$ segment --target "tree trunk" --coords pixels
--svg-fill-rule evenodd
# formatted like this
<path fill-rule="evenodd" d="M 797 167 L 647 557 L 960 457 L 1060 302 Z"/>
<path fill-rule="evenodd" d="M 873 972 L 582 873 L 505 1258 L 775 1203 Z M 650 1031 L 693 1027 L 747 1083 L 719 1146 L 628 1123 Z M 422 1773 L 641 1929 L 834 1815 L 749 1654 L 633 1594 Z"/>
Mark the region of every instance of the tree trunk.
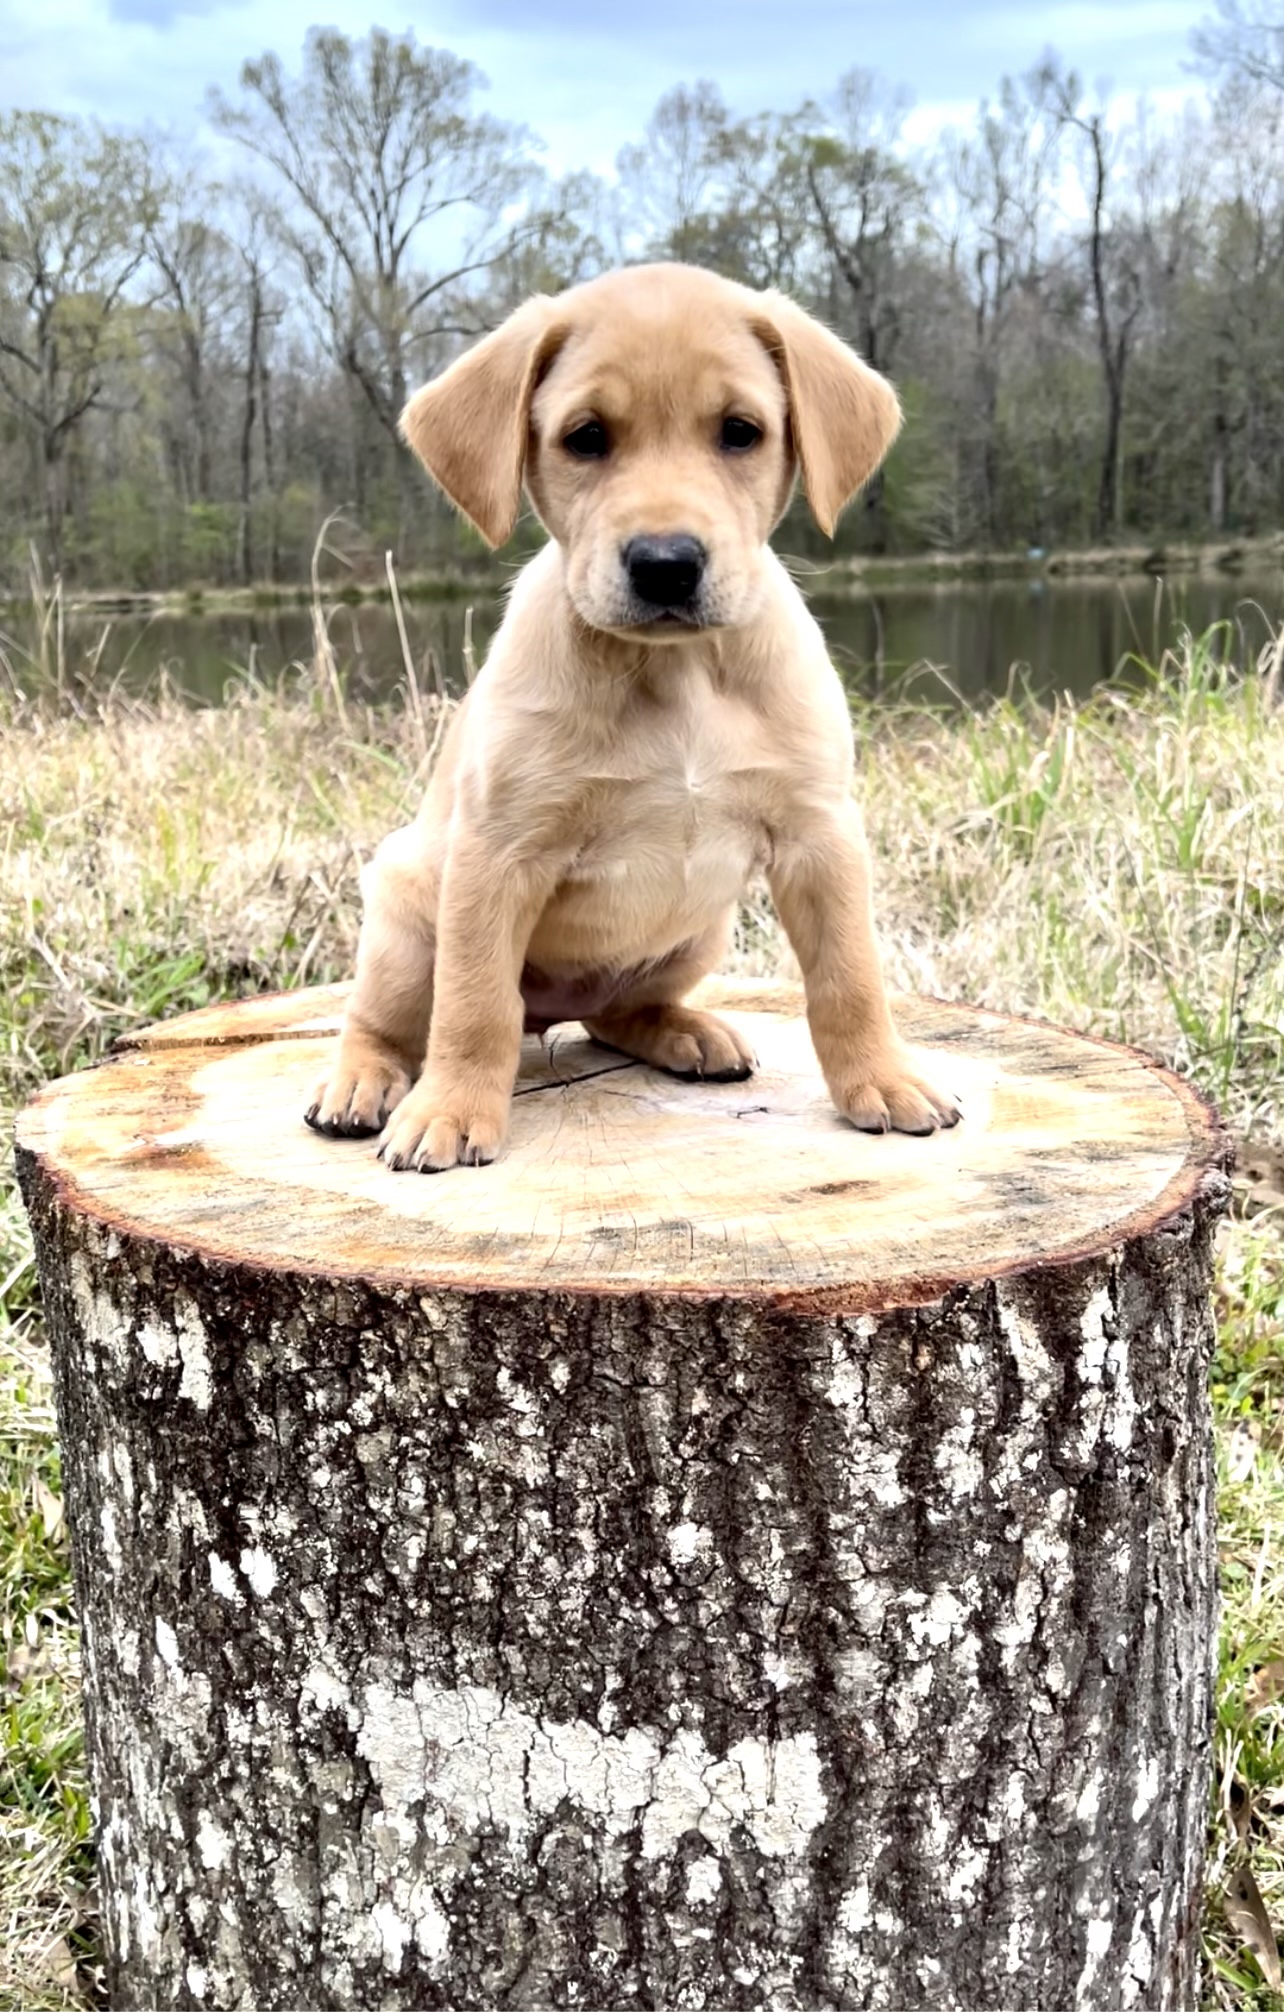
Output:
<path fill-rule="evenodd" d="M 192 415 L 196 454 L 195 479 L 196 501 L 203 503 L 210 500 L 212 489 L 210 424 L 201 337 L 190 317 L 185 314 L 185 351 L 188 397 Z"/>
<path fill-rule="evenodd" d="M 280 499 L 277 486 L 272 413 L 270 371 L 260 352 L 259 381 L 259 396 L 265 484 L 267 495 L 269 531 L 269 578 L 274 584 L 282 578 L 280 543 Z"/>
<path fill-rule="evenodd" d="M 1227 1189 L 1217 1123 L 1186 1087 L 1134 1052 L 960 1007 L 906 1001 L 903 1022 L 966 1104 L 963 1125 L 929 1140 L 862 1137 L 832 1115 L 793 993 L 737 987 L 762 1067 L 743 1085 L 680 1084 L 572 1038 L 526 1044 L 508 1153 L 496 1166 L 427 1180 L 389 1174 L 366 1143 L 322 1141 L 299 1118 L 336 1028 L 341 988 L 188 1015 L 96 1070 L 51 1086 L 22 1119 L 19 1163 L 50 1315 L 80 1616 L 113 2007 L 267 2012 L 549 2012 L 920 2012 L 1195 2012 L 1215 1610 L 1207 1372 L 1211 1230 Z"/>
<path fill-rule="evenodd" d="M 1106 226 L 1105 204 L 1108 170 L 1105 131 L 1102 115 L 1097 114 L 1086 120 L 1072 120 L 1089 140 L 1093 171 L 1090 264 L 1106 416 L 1105 435 L 1094 516 L 1094 536 L 1100 540 L 1118 529 L 1120 515 L 1119 465 L 1126 358 L 1127 325 L 1117 338 L 1112 325 L 1105 271 Z"/>
<path fill-rule="evenodd" d="M 1120 494 L 1119 468 L 1122 416 L 1122 385 L 1111 375 L 1106 378 L 1106 425 L 1094 521 L 1094 535 L 1098 540 L 1112 535 L 1118 528 Z"/>
<path fill-rule="evenodd" d="M 240 452 L 241 507 L 239 570 L 241 581 L 248 586 L 252 579 L 252 504 L 253 500 L 252 461 L 253 432 L 256 414 L 256 392 L 258 387 L 260 366 L 259 349 L 262 303 L 258 273 L 251 268 L 250 283 L 250 311 Z"/>
<path fill-rule="evenodd" d="M 63 525 L 64 519 L 64 504 L 62 474 L 61 438 L 55 429 L 46 428 L 42 436 L 42 453 L 41 460 L 46 534 L 51 575 L 55 581 L 61 577 L 64 567 Z"/>
<path fill-rule="evenodd" d="M 1213 444 L 1209 494 L 1209 528 L 1214 535 L 1219 536 L 1225 532 L 1227 517 L 1227 474 L 1229 427 L 1220 406 L 1213 414 Z"/>

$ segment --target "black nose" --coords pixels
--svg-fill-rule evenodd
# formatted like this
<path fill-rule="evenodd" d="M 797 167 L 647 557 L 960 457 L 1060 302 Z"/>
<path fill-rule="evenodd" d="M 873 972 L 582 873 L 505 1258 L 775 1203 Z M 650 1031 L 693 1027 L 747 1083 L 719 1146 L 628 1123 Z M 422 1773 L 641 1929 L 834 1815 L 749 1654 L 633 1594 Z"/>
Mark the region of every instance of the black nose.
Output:
<path fill-rule="evenodd" d="M 631 585 L 639 600 L 657 608 L 674 608 L 691 601 L 699 587 L 707 560 L 706 550 L 699 540 L 685 533 L 667 536 L 638 536 L 629 540 L 623 549 L 622 557 Z"/>

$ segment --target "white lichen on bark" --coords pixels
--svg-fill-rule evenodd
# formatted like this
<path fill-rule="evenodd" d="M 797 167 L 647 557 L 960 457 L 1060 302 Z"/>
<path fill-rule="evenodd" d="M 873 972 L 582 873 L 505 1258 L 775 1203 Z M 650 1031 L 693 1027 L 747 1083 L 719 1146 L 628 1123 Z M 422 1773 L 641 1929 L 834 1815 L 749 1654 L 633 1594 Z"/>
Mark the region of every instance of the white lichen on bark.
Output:
<path fill-rule="evenodd" d="M 358 1751 L 368 1762 L 386 1812 L 417 1812 L 421 1833 L 444 1845 L 457 1836 L 499 1831 L 518 1852 L 534 1829 L 565 1806 L 595 1820 L 602 1835 L 613 1843 L 636 1834 L 642 1859 L 658 1859 L 688 1833 L 700 1835 L 719 1851 L 743 1828 L 766 1858 L 803 1857 L 828 1810 L 815 1738 L 808 1732 L 774 1742 L 743 1738 L 718 1757 L 690 1730 L 667 1734 L 645 1726 L 608 1734 L 586 1720 L 561 1721 L 526 1712 L 496 1691 L 480 1685 L 454 1691 L 419 1682 L 408 1697 L 374 1685 L 349 1715 Z"/>

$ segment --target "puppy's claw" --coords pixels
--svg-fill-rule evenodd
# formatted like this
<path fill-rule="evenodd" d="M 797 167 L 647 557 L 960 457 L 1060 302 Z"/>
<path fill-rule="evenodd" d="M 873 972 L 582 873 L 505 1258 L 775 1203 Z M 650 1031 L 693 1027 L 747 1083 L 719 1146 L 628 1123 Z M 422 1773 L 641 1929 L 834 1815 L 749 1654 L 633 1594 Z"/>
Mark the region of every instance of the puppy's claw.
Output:
<path fill-rule="evenodd" d="M 955 1098 L 940 1092 L 910 1069 L 908 1055 L 892 1055 L 883 1063 L 875 1063 L 858 1081 L 833 1085 L 836 1106 L 856 1129 L 877 1135 L 894 1130 L 912 1136 L 928 1137 L 938 1130 L 950 1129 L 959 1122 L 962 1113 Z"/>
<path fill-rule="evenodd" d="M 370 1043 L 344 1054 L 342 1046 L 334 1067 L 317 1085 L 312 1102 L 304 1112 L 305 1124 L 324 1137 L 360 1139 L 377 1136 L 385 1127 L 392 1112 L 409 1091 L 411 1079 L 407 1068 L 394 1056 Z"/>
<path fill-rule="evenodd" d="M 749 1064 L 741 1064 L 734 1067 L 722 1068 L 702 1068 L 686 1070 L 674 1070 L 668 1071 L 682 1081 L 693 1082 L 724 1083 L 744 1081 L 754 1074 L 754 1066 Z"/>
<path fill-rule="evenodd" d="M 427 1175 L 446 1171 L 456 1166 L 484 1166 L 494 1161 L 502 1148 L 507 1102 L 506 1097 L 491 1110 L 474 1106 L 453 1111 L 439 1108 L 448 1099 L 422 1084 L 396 1110 L 378 1154 L 391 1171 L 414 1170 Z"/>
<path fill-rule="evenodd" d="M 714 1014 L 678 1005 L 644 1009 L 611 1020 L 593 1019 L 587 1023 L 591 1037 L 601 1045 L 629 1055 L 686 1081 L 725 1082 L 742 1081 L 753 1074 L 757 1060 L 738 1031 Z"/>
<path fill-rule="evenodd" d="M 754 1061 L 740 1065 L 733 1069 L 710 1072 L 708 1080 L 718 1082 L 737 1082 L 750 1079 L 755 1072 L 757 1062 L 755 1057 Z"/>
<path fill-rule="evenodd" d="M 381 1108 L 379 1115 L 371 1123 L 349 1115 L 345 1120 L 333 1119 L 323 1122 L 316 1122 L 305 1114 L 305 1120 L 321 1135 L 331 1138 L 363 1139 L 376 1136 L 381 1132 L 386 1121 L 386 1115 Z"/>

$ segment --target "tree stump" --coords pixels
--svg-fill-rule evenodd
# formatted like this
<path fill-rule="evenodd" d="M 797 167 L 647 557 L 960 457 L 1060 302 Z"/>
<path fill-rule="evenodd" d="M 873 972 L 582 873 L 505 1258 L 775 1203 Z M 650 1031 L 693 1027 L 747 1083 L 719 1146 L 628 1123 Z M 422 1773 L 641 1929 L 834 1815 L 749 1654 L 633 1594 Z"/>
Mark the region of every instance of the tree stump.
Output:
<path fill-rule="evenodd" d="M 20 1166 L 49 1310 L 84 1649 L 85 1696 L 113 2006 L 261 2011 L 823 2012 L 1192 2012 L 1196 2002 L 1216 1599 L 1207 1375 L 1211 1232 L 1228 1188 L 1216 1120 L 1187 1087 L 1136 1052 L 959 1006 L 904 1001 L 901 1023 L 965 1102 L 962 1126 L 929 1139 L 860 1136 L 832 1113 L 794 992 L 726 985 L 763 1065 L 746 1084 L 681 1084 L 593 1047 L 574 1029 L 525 1047 L 509 1152 L 495 1167 L 428 1178 L 388 1173 L 367 1143 L 318 1139 L 300 1119 L 343 1003 L 339 988 L 202 1011 L 142 1035 L 106 1065 L 48 1087 L 20 1122 Z"/>

